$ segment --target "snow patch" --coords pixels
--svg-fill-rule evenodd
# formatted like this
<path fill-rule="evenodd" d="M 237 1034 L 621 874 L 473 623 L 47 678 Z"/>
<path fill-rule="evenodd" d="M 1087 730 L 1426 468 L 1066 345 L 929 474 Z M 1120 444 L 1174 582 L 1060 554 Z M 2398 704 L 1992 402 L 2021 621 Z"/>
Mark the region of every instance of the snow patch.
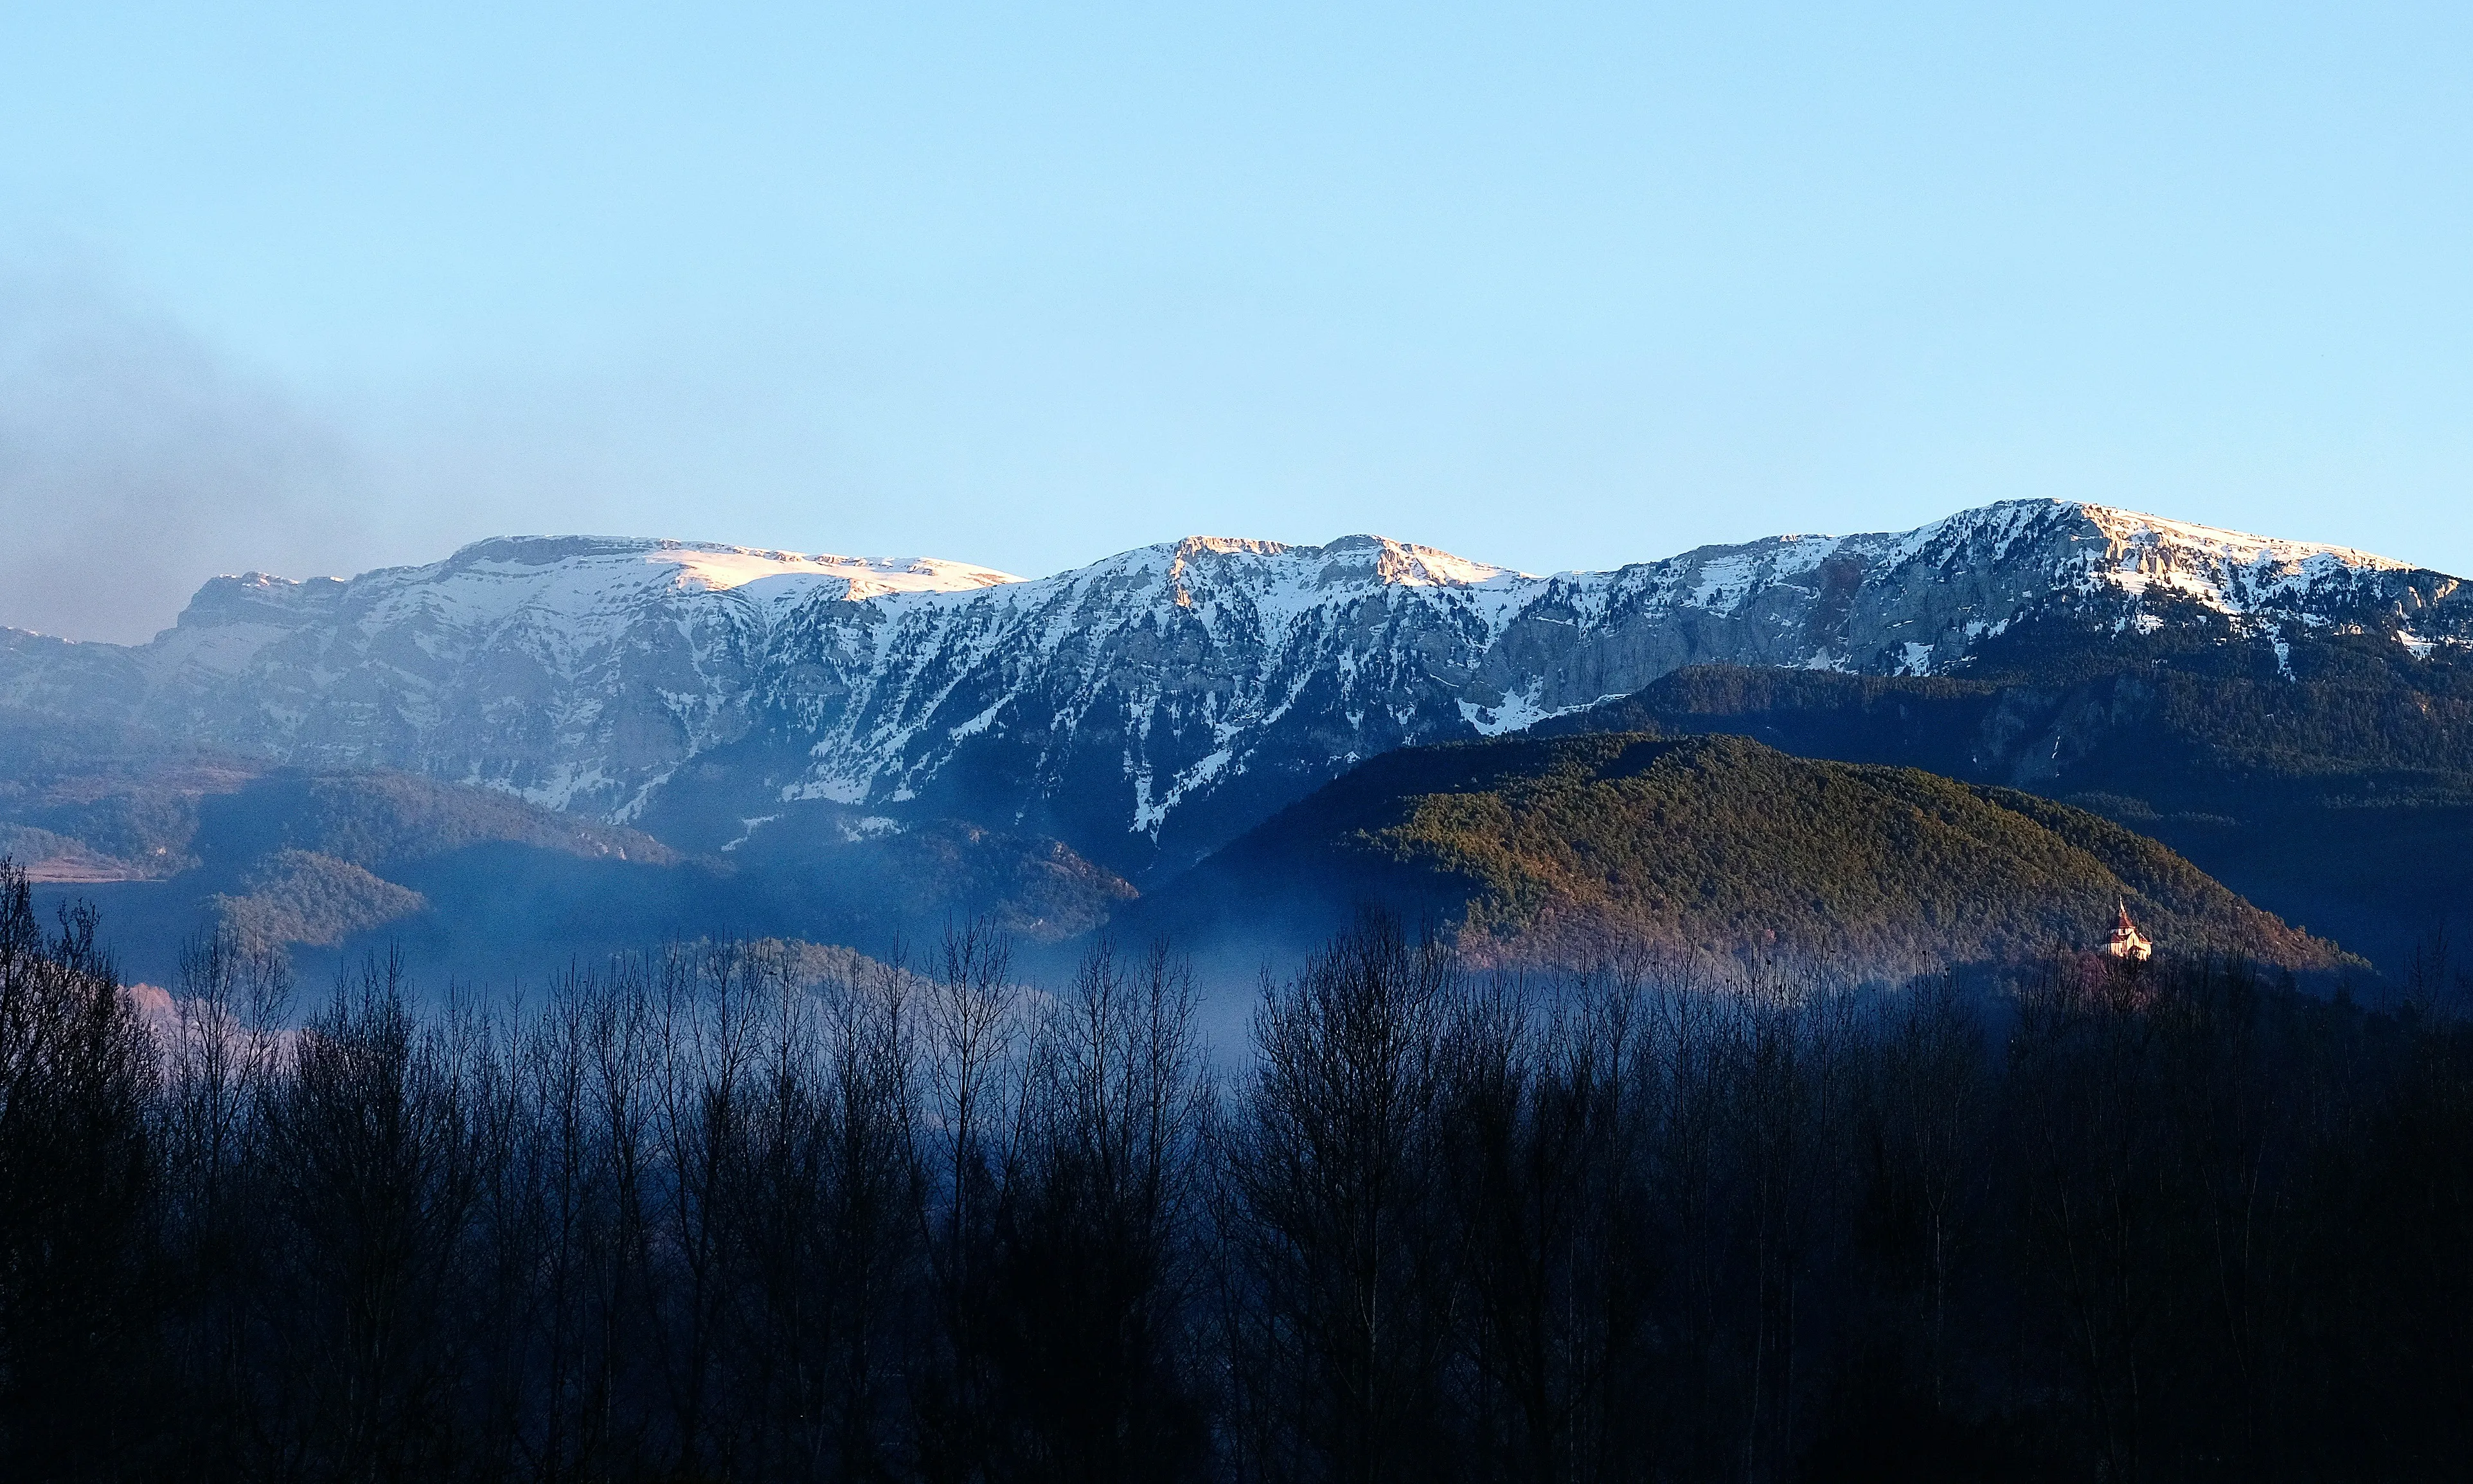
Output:
<path fill-rule="evenodd" d="M 733 851 L 750 839 L 756 829 L 780 818 L 779 814 L 769 814 L 740 819 L 741 830 L 737 836 L 721 846 L 720 850 L 725 853 Z"/>
<path fill-rule="evenodd" d="M 1560 713 L 1544 708 L 1540 703 L 1544 682 L 1542 677 L 1520 692 L 1506 695 L 1501 702 L 1490 707 L 1463 699 L 1455 704 L 1463 720 L 1481 735 L 1490 737 L 1525 730 L 1551 715 Z"/>
<path fill-rule="evenodd" d="M 1234 756 L 1233 750 L 1223 747 L 1207 755 L 1180 775 L 1165 796 L 1154 803 L 1149 799 L 1151 778 L 1146 773 L 1139 778 L 1137 785 L 1138 803 L 1129 832 L 1156 835 L 1165 819 L 1187 793 L 1206 785 L 1229 765 Z"/>
<path fill-rule="evenodd" d="M 1006 704 L 1006 698 L 997 701 L 968 720 L 948 730 L 947 736 L 949 741 L 957 741 L 988 731 Z"/>
<path fill-rule="evenodd" d="M 826 802 L 852 804 L 864 803 L 870 790 L 868 780 L 844 777 L 827 777 L 783 786 L 780 796 L 782 802 Z"/>

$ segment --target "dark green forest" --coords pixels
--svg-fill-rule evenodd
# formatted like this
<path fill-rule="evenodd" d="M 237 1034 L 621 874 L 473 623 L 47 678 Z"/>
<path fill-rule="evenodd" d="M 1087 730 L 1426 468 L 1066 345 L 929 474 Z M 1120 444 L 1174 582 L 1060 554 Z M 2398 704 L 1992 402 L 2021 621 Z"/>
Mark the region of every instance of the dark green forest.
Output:
<path fill-rule="evenodd" d="M 284 961 L 224 933 L 192 942 L 169 1003 L 123 992 L 90 913 L 39 922 L 21 875 L 0 870 L 0 1463 L 23 1480 L 1164 1480 L 2443 1479 L 2473 1450 L 2473 1041 L 2466 981 L 2434 945 L 2389 1005 L 2312 996 L 2228 955 L 2022 955 L 1995 971 L 1857 992 L 1772 964 L 1717 979 L 1703 959 L 1636 950 L 1554 974 L 1476 970 L 1448 945 L 1367 917 L 1265 981 L 1241 1045 L 1201 1043 L 1191 976 L 1170 950 L 1093 945 L 1071 974 L 1030 984 L 995 929 L 962 924 L 907 957 L 701 942 L 573 972 L 513 1005 L 420 993 L 401 959 L 370 958 L 331 986 L 295 986 Z"/>

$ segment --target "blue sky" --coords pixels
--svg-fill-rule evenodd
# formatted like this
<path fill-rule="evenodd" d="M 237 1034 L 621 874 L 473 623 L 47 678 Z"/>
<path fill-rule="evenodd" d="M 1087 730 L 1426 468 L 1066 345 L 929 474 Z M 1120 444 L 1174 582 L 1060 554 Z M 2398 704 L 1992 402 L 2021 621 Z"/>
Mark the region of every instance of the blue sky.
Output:
<path fill-rule="evenodd" d="M 1608 564 L 1780 531 L 1899 528 L 1998 497 L 2072 496 L 2371 549 L 2473 574 L 2472 7 L 2357 5 L 1110 6 L 0 5 L 0 512 L 22 535 L 0 551 L 0 622 L 121 639 L 152 632 L 214 570 L 349 571 L 514 530 L 662 534 L 807 550 L 938 553 L 1035 574 L 1192 531 L 1308 540 L 1369 529 L 1533 570 Z"/>

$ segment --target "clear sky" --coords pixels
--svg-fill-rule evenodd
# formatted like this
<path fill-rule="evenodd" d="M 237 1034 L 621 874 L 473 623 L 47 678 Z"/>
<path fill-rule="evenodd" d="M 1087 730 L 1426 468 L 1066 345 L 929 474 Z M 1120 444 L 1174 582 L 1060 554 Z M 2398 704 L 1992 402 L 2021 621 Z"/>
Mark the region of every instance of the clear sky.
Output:
<path fill-rule="evenodd" d="M 1532 570 L 1600 566 L 1782 531 L 1895 529 L 2004 496 L 2083 497 L 2473 570 L 2473 12 L 2460 4 L 1183 5 L 116 4 L 0 2 L 0 622 L 82 636 L 142 637 L 215 570 L 354 571 L 511 531 L 659 534 L 804 550 L 948 555 L 1034 575 L 1193 531 L 1309 541 L 1368 529 Z"/>

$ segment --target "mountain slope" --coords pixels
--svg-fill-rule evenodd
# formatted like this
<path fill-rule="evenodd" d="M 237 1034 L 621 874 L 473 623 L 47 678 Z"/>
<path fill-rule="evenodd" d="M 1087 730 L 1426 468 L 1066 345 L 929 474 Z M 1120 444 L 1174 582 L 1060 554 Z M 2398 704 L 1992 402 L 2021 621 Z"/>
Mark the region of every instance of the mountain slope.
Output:
<path fill-rule="evenodd" d="M 2365 967 L 2337 948 L 2260 912 L 2160 845 L 2089 813 L 2014 791 L 1976 787 L 1919 772 L 1798 759 L 1740 737 L 1670 739 L 1607 732 L 1564 738 L 1508 739 L 1405 750 L 1365 764 L 1249 833 L 1146 904 L 1145 922 L 1206 943 L 1310 941 L 1365 900 L 1455 925 L 1463 943 L 1512 961 L 1575 962 L 1628 942 L 1727 955 L 1750 952 L 1829 963 L 1836 971 L 1894 975 L 2102 941 L 2120 899 L 2168 949 L 2234 952 L 2305 971 Z"/>

